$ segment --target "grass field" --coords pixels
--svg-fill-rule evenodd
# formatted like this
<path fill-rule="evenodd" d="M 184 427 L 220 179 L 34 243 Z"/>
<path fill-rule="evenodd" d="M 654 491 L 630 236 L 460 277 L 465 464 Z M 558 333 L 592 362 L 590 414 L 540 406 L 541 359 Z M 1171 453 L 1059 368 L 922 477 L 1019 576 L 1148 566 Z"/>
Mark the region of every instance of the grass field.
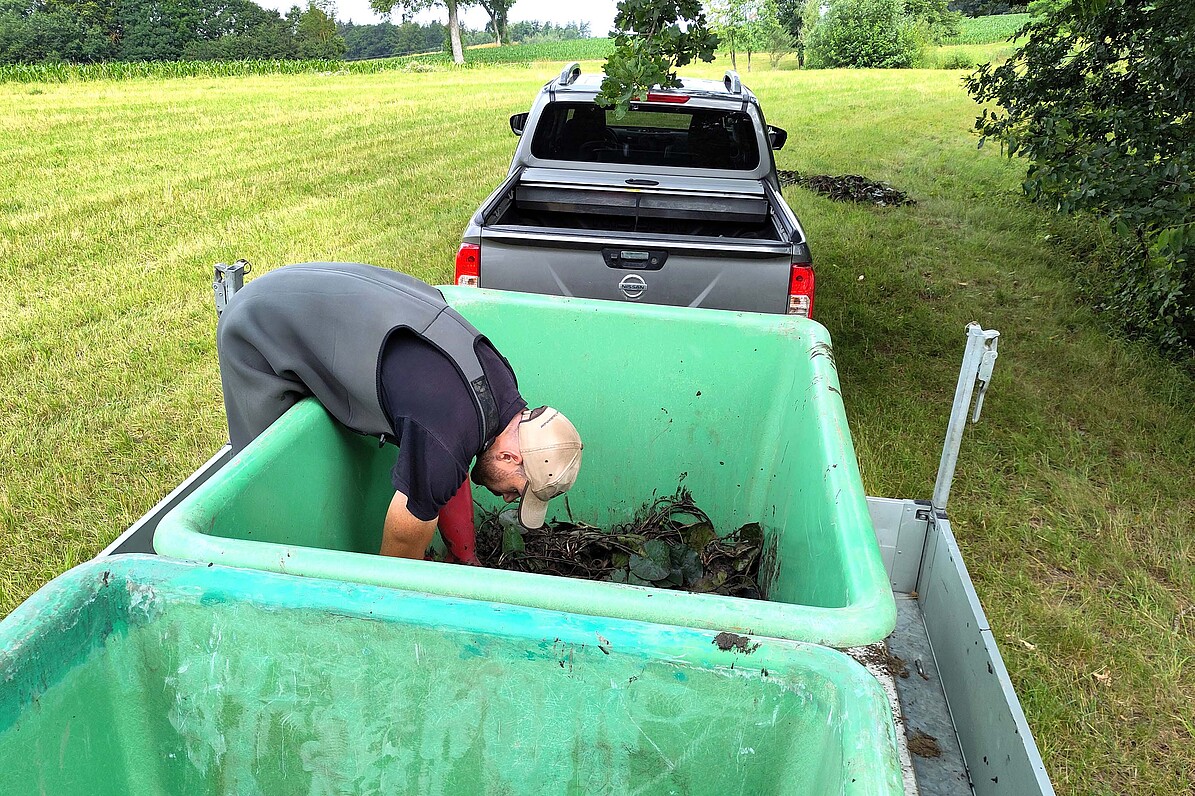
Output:
<path fill-rule="evenodd" d="M 818 269 L 818 319 L 831 330 L 854 439 L 869 495 L 929 497 L 968 320 L 1003 331 L 1000 359 L 981 424 L 968 432 L 950 505 L 956 533 L 1052 778 L 1060 794 L 1191 794 L 1195 758 L 1195 384 L 1188 372 L 1110 336 L 1077 294 L 1075 273 L 1098 280 L 1100 231 L 1028 206 L 1017 195 L 1021 169 L 990 147 L 978 152 L 970 129 L 976 110 L 950 71 L 761 71 L 749 77 L 771 121 L 791 134 L 778 166 L 813 173 L 854 173 L 891 182 L 919 200 L 915 207 L 882 210 L 836 204 L 793 187 L 785 193 L 810 235 Z M 468 215 L 504 175 L 515 142 L 506 125 L 560 65 L 421 73 L 396 72 L 0 86 L 0 330 L 0 573 L 0 615 L 47 580 L 94 554 L 224 443 L 225 433 L 213 336 L 212 263 L 247 257 L 258 273 L 285 263 L 319 259 L 358 260 L 444 282 Z"/>

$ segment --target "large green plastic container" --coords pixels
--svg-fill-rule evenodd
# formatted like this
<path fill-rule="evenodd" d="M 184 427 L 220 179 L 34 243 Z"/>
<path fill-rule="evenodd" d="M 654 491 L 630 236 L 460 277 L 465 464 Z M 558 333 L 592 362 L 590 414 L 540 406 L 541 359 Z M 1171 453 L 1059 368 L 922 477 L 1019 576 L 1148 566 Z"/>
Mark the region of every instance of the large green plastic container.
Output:
<path fill-rule="evenodd" d="M 895 605 L 873 531 L 847 425 L 827 331 L 812 321 L 781 316 L 605 302 L 461 288 L 443 288 L 450 303 L 492 339 L 513 365 L 529 404 L 552 403 L 572 418 L 586 445 L 581 475 L 567 499 L 554 501 L 551 510 L 604 528 L 627 520 L 653 495 L 674 493 L 681 479 L 721 531 L 759 521 L 776 553 L 776 570 L 765 602 L 377 557 L 384 512 L 393 493 L 388 478 L 395 453 L 337 427 L 314 401 L 297 406 L 164 519 L 155 534 L 154 549 L 164 555 L 577 612 L 767 635 L 841 647 L 871 643 L 886 637 L 895 625 Z"/>
<path fill-rule="evenodd" d="M 391 589 L 168 561 L 150 556 L 124 556 L 83 565 L 45 586 L 0 625 L 0 793 L 104 796 L 172 794 L 644 794 L 900 794 L 901 780 L 893 726 L 884 692 L 866 671 L 842 652 L 765 638 L 753 652 L 721 651 L 710 632 L 419 595 Z"/>

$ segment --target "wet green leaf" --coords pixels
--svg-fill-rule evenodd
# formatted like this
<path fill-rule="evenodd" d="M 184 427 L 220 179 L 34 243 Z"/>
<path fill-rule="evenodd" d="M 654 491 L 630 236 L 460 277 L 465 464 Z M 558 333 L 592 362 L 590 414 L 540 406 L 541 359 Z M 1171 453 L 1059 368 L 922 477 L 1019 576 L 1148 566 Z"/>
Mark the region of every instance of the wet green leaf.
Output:
<path fill-rule="evenodd" d="M 503 535 L 503 553 L 507 554 L 525 551 L 525 543 L 518 527 L 505 527 Z"/>
<path fill-rule="evenodd" d="M 762 547 L 764 539 L 763 531 L 759 523 L 749 523 L 742 526 L 738 532 L 738 539 L 743 542 L 749 542 L 756 546 Z"/>
<path fill-rule="evenodd" d="M 694 549 L 685 548 L 680 566 L 680 570 L 683 577 L 683 582 L 690 584 L 695 583 L 703 577 L 704 571 L 700 557 Z"/>
<path fill-rule="evenodd" d="M 670 567 L 662 566 L 651 558 L 632 554 L 629 560 L 630 573 L 648 582 L 652 582 L 666 578 L 670 571 Z"/>
<path fill-rule="evenodd" d="M 688 546 L 694 550 L 700 552 L 710 543 L 717 539 L 717 533 L 709 522 L 699 522 L 687 527 L 682 533 L 682 537 L 686 538 Z"/>
<path fill-rule="evenodd" d="M 690 585 L 689 590 L 698 593 L 710 593 L 715 591 L 725 583 L 727 577 L 725 572 L 720 571 L 707 574 Z"/>

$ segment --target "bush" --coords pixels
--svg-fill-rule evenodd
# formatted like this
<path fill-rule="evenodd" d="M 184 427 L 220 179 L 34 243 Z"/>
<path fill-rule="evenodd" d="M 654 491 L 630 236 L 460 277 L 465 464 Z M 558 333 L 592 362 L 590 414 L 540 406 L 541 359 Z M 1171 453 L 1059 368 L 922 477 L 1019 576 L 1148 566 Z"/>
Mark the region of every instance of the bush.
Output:
<path fill-rule="evenodd" d="M 955 50 L 944 55 L 935 64 L 936 68 L 943 69 L 973 69 L 977 63 L 975 58 L 972 54 L 965 50 Z"/>
<path fill-rule="evenodd" d="M 1000 140 L 1010 155 L 1026 156 L 1029 163 L 1023 187 L 1028 196 L 1067 212 L 1090 212 L 1107 219 L 1119 238 L 1123 260 L 1104 282 L 1108 289 L 1105 306 L 1121 318 L 1129 331 L 1152 339 L 1167 350 L 1195 352 L 1195 140 L 1190 123 L 1195 116 L 1195 92 L 1190 89 L 1195 69 L 1195 48 L 1191 47 L 1192 0 L 1157 0 L 1151 3 L 1070 3 L 1029 25 L 1028 40 L 1004 66 L 984 65 L 966 82 L 976 101 L 996 105 L 995 111 L 985 109 L 975 125 L 982 135 Z"/>
<path fill-rule="evenodd" d="M 861 68 L 908 68 L 916 63 L 921 49 L 915 21 L 903 13 L 903 0 L 831 0 L 828 12 L 814 27 L 808 42 L 809 65 L 818 68 L 856 67 Z"/>
<path fill-rule="evenodd" d="M 941 44 L 944 40 L 956 37 L 960 32 L 963 18 L 960 13 L 948 10 L 946 0 L 904 0 L 904 12 L 918 21 L 923 25 L 929 40 L 936 45 Z"/>

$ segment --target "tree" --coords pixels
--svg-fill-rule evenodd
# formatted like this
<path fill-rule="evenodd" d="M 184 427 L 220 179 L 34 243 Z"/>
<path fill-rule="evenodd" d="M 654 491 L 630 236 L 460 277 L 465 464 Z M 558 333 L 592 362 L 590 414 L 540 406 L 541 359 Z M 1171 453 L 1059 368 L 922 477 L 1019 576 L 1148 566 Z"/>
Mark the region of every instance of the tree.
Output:
<path fill-rule="evenodd" d="M 1031 199 L 1046 202 L 1064 212 L 1090 211 L 1108 220 L 1121 241 L 1121 261 L 1116 272 L 1104 276 L 1111 289 L 1106 301 L 1132 332 L 1152 337 L 1165 348 L 1195 350 L 1195 132 L 1195 4 L 1190 0 L 1153 0 L 1149 3 L 1120 0 L 1088 0 L 1066 4 L 1025 26 L 1026 41 L 1002 66 L 983 65 L 966 83 L 977 102 L 996 104 L 996 111 L 984 110 L 975 125 L 984 138 L 999 139 L 1010 156 L 1024 156 L 1029 162 L 1023 188 Z"/>
<path fill-rule="evenodd" d="M 402 9 L 404 13 L 411 14 L 436 6 L 442 6 L 446 8 L 448 13 L 448 26 L 450 47 L 454 63 L 460 65 L 465 63 L 460 34 L 459 9 L 469 4 L 470 0 L 370 0 L 370 7 L 379 14 L 390 14 L 396 9 Z"/>
<path fill-rule="evenodd" d="M 795 47 L 795 38 L 781 21 L 779 15 L 779 7 L 776 0 L 764 0 L 761 11 L 756 23 L 755 35 L 761 48 L 769 53 L 772 68 L 775 69 L 784 56 L 792 52 Z"/>
<path fill-rule="evenodd" d="M 338 59 L 344 56 L 346 42 L 339 35 L 336 24 L 326 9 L 316 0 L 309 0 L 308 7 L 299 15 L 295 31 L 295 40 L 298 57 L 304 59 Z"/>
<path fill-rule="evenodd" d="M 732 69 L 737 70 L 737 50 L 745 46 L 748 35 L 749 12 L 753 5 L 753 0 L 711 0 L 708 4 L 709 19 L 711 27 L 717 34 L 720 42 L 726 45 L 730 53 Z"/>
<path fill-rule="evenodd" d="M 516 0 L 479 0 L 479 4 L 489 15 L 496 42 L 500 46 L 507 41 L 507 20 L 508 12 Z"/>
<path fill-rule="evenodd" d="M 194 39 L 198 21 L 197 4 L 194 0 L 119 0 L 115 21 L 119 31 L 119 46 L 116 57 L 123 61 L 168 61 L 181 59 L 186 44 Z"/>
<path fill-rule="evenodd" d="M 613 107 L 617 118 L 624 116 L 632 99 L 644 95 L 657 85 L 664 89 L 681 85 L 675 70 L 689 63 L 696 57 L 706 62 L 712 62 L 718 40 L 709 28 L 699 0 L 619 0 L 615 21 L 614 50 L 604 64 L 605 75 L 597 101 L 607 107 Z"/>
<path fill-rule="evenodd" d="M 915 30 L 915 21 L 903 13 L 902 0 L 830 0 L 829 10 L 813 28 L 808 43 L 808 48 L 811 64 L 819 67 L 904 68 L 912 66 L 920 51 Z"/>
<path fill-rule="evenodd" d="M 961 29 L 962 13 L 948 10 L 947 0 L 905 0 L 905 13 L 921 23 L 924 27 L 929 39 L 935 44 L 941 44 L 945 39 L 957 35 Z"/>
<path fill-rule="evenodd" d="M 976 17 L 992 15 L 1000 15 L 1009 13 L 1013 10 L 1008 0 L 950 0 L 948 6 L 949 10 L 959 12 L 968 17 Z"/>
<path fill-rule="evenodd" d="M 801 6 L 799 31 L 795 34 L 798 62 L 799 68 L 804 68 L 809 41 L 814 30 L 821 18 L 821 0 L 804 0 Z"/>

